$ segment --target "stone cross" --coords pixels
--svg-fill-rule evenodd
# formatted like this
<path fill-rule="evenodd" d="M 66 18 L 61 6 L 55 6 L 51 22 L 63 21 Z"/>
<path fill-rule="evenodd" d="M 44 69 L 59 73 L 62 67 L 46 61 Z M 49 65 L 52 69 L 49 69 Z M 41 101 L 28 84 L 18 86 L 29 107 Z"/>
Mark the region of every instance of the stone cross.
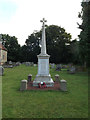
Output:
<path fill-rule="evenodd" d="M 45 22 L 47 22 L 47 19 L 46 21 L 44 17 L 42 20 L 39 21 L 42 22 L 45 27 Z"/>
<path fill-rule="evenodd" d="M 47 22 L 45 19 L 44 17 L 43 20 L 39 21 L 43 23 L 42 30 L 42 42 L 41 49 L 41 53 L 42 55 L 46 55 L 47 54 L 46 51 L 46 44 L 45 31 L 45 22 Z"/>

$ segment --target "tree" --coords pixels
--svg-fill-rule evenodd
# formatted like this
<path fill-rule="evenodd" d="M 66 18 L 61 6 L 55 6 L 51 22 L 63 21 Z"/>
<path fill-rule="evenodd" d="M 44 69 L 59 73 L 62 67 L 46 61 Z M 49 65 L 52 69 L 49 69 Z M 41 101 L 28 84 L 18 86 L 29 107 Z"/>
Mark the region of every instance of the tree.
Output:
<path fill-rule="evenodd" d="M 89 57 L 88 59 L 89 55 L 88 57 L 90 50 L 90 45 L 89 41 L 90 35 L 90 13 L 89 15 L 90 11 L 90 2 L 83 2 L 81 3 L 82 9 L 81 13 L 79 13 L 78 17 L 82 19 L 82 24 L 80 25 L 78 24 L 80 29 L 82 30 L 79 36 L 80 40 L 79 44 L 80 52 L 81 61 L 82 65 L 85 63 L 89 64 L 88 63 L 88 61 Z"/>
<path fill-rule="evenodd" d="M 10 60 L 13 61 L 19 61 L 20 59 L 20 45 L 19 45 L 16 37 L 14 36 L 9 36 L 8 34 L 6 35 L 7 34 L 2 34 L 3 44 L 7 49 L 8 53 L 7 51 L 7 58 L 9 62 Z"/>
<path fill-rule="evenodd" d="M 37 63 L 37 56 L 40 52 L 39 39 L 38 35 L 39 35 L 38 31 L 37 33 L 34 33 L 27 37 L 29 38 L 25 40 L 27 41 L 25 42 L 27 47 L 27 61 L 31 61 L 32 62 Z"/>
<path fill-rule="evenodd" d="M 80 64 L 80 60 L 79 51 L 79 40 L 78 42 L 75 38 L 75 40 L 71 41 L 70 46 L 70 51 L 71 55 L 70 60 L 71 58 L 72 63 L 76 64 Z"/>
<path fill-rule="evenodd" d="M 27 46 L 25 45 L 23 45 L 20 50 L 20 59 L 21 57 L 20 61 L 23 62 L 27 61 L 28 54 L 27 51 Z M 30 57 L 30 56 L 29 55 L 29 57 Z"/>
<path fill-rule="evenodd" d="M 70 50 L 68 46 L 65 44 L 70 43 L 71 37 L 71 35 L 67 33 L 66 33 L 65 29 L 55 25 L 49 25 L 51 26 L 46 26 L 46 40 L 47 52 L 50 56 L 50 62 L 55 63 L 68 63 L 70 60 L 70 55 L 71 55 L 69 51 Z M 37 61 L 37 56 L 40 52 L 40 46 L 42 34 L 41 35 L 42 31 L 41 29 L 39 32 L 34 33 L 30 35 L 26 41 L 26 45 L 28 49 L 28 55 L 30 59 L 28 60 L 31 60 L 35 62 Z"/>
<path fill-rule="evenodd" d="M 67 33 L 66 33 L 65 29 L 55 25 L 49 25 L 51 26 L 47 26 L 46 30 L 46 34 L 47 46 L 47 50 L 48 54 L 52 57 L 50 57 L 50 62 L 59 63 L 68 63 L 70 59 L 69 58 L 70 55 L 68 51 L 69 51 L 69 49 L 67 45 L 65 44 L 69 44 L 71 39 L 71 35 Z"/>

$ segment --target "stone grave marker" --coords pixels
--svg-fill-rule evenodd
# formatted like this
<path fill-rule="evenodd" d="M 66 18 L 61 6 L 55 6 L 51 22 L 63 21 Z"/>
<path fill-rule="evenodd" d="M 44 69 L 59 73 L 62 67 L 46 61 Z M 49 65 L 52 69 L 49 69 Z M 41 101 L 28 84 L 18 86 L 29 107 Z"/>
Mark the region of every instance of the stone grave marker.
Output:
<path fill-rule="evenodd" d="M 66 80 L 60 80 L 60 87 L 61 91 L 67 91 L 67 84 Z"/>
<path fill-rule="evenodd" d="M 0 75 L 1 77 L 4 73 L 4 69 L 1 65 L 0 67 Z"/>
<path fill-rule="evenodd" d="M 20 91 L 28 90 L 27 89 L 27 80 L 22 80 L 21 83 Z"/>
<path fill-rule="evenodd" d="M 54 69 L 55 68 L 55 64 L 53 64 L 55 63 L 51 64 L 51 68 Z"/>
<path fill-rule="evenodd" d="M 56 71 L 61 71 L 61 68 L 60 64 L 57 64 L 56 67 Z"/>
<path fill-rule="evenodd" d="M 69 73 L 74 74 L 76 72 L 76 68 L 73 66 L 69 69 Z"/>
<path fill-rule="evenodd" d="M 9 65 L 12 65 L 12 61 L 9 61 Z"/>
<path fill-rule="evenodd" d="M 58 74 L 56 74 L 55 77 L 55 81 L 60 82 L 60 78 Z"/>
<path fill-rule="evenodd" d="M 35 67 L 38 65 L 36 64 L 32 65 Z"/>

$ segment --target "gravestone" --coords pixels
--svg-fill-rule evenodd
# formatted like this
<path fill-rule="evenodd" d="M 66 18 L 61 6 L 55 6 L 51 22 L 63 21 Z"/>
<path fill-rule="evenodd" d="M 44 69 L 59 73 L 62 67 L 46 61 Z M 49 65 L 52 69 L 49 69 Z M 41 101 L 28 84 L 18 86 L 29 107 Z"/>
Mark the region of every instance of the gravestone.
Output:
<path fill-rule="evenodd" d="M 9 61 L 9 65 L 12 65 L 12 61 Z"/>
<path fill-rule="evenodd" d="M 30 62 L 30 65 L 33 66 L 35 64 L 32 62 Z"/>
<path fill-rule="evenodd" d="M 22 62 L 23 65 L 25 65 L 25 62 Z"/>
<path fill-rule="evenodd" d="M 60 87 L 61 91 L 67 91 L 67 84 L 66 80 L 60 80 Z"/>
<path fill-rule="evenodd" d="M 22 64 L 20 62 L 16 62 L 16 66 L 20 66 Z"/>
<path fill-rule="evenodd" d="M 20 91 L 28 90 L 27 89 L 27 80 L 22 80 L 21 83 Z"/>
<path fill-rule="evenodd" d="M 0 76 L 2 76 L 4 72 L 4 69 L 1 65 L 0 67 Z"/>
<path fill-rule="evenodd" d="M 51 64 L 51 69 L 54 69 L 55 68 L 55 64 L 53 64 L 55 63 Z"/>
<path fill-rule="evenodd" d="M 31 66 L 31 62 L 26 62 L 25 65 L 27 66 Z"/>
<path fill-rule="evenodd" d="M 36 64 L 32 65 L 35 67 L 38 65 Z"/>
<path fill-rule="evenodd" d="M 7 65 L 7 68 L 13 68 L 13 67 L 12 63 L 13 65 L 12 61 L 9 61 L 9 65 Z"/>
<path fill-rule="evenodd" d="M 56 64 L 56 71 L 61 71 L 61 67 L 59 63 L 57 66 Z"/>
<path fill-rule="evenodd" d="M 60 80 L 60 78 L 58 74 L 56 74 L 55 77 L 55 81 L 59 82 Z"/>
<path fill-rule="evenodd" d="M 46 46 L 45 31 L 45 24 L 46 20 L 43 18 L 44 19 L 40 22 L 43 22 L 42 31 L 42 38 L 41 53 L 37 56 L 38 58 L 38 74 L 36 76 L 35 80 L 33 82 L 33 86 L 38 86 L 39 83 L 44 82 L 45 82 L 46 86 L 49 87 L 53 87 L 54 85 L 54 83 L 52 79 L 50 74 L 49 73 L 49 60 L 50 54 L 49 56 L 46 52 Z"/>
<path fill-rule="evenodd" d="M 62 67 L 63 69 L 67 69 L 69 67 L 67 65 L 63 65 Z"/>
<path fill-rule="evenodd" d="M 72 66 L 69 71 L 69 73 L 74 74 L 76 72 L 76 68 L 73 66 Z"/>

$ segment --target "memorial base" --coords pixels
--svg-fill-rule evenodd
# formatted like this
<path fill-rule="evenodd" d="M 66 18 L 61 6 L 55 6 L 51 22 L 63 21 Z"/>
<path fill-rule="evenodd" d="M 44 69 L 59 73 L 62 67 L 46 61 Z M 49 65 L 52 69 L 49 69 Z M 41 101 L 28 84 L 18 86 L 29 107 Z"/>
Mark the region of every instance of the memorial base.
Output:
<path fill-rule="evenodd" d="M 34 81 L 33 82 L 33 86 L 38 86 L 38 83 L 45 82 L 46 86 L 49 87 L 53 87 L 54 85 L 54 83 L 50 75 L 36 75 L 36 77 Z"/>

